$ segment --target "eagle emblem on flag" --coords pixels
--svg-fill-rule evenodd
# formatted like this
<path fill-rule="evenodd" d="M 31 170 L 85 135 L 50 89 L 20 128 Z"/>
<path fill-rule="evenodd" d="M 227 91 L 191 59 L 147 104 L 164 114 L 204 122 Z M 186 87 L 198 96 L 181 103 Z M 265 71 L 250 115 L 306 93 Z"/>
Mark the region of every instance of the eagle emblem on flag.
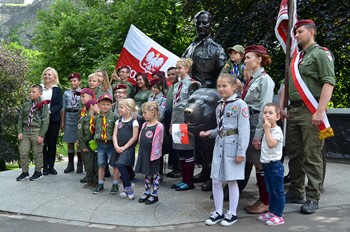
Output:
<path fill-rule="evenodd" d="M 141 68 L 143 68 L 145 72 L 151 73 L 150 74 L 156 70 L 160 70 L 164 63 L 167 61 L 168 57 L 167 57 L 155 49 L 156 48 L 151 47 L 144 57 L 140 63 Z"/>

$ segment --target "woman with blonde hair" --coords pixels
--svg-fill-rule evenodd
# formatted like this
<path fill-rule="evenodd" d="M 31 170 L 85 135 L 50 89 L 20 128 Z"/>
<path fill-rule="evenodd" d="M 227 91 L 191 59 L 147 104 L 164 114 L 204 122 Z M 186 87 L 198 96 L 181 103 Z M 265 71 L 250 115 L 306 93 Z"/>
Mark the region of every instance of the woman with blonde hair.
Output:
<path fill-rule="evenodd" d="M 99 87 L 102 91 L 103 92 L 109 94 L 111 96 L 113 96 L 112 92 L 112 88 L 110 83 L 107 71 L 100 69 L 98 70 L 96 70 L 95 73 L 99 78 L 100 83 L 101 83 Z"/>

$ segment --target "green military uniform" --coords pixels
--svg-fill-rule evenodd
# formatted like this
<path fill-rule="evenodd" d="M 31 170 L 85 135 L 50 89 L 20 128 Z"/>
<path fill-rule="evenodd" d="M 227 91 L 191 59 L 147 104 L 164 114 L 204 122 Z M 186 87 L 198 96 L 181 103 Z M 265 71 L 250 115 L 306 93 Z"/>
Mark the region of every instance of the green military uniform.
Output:
<path fill-rule="evenodd" d="M 116 121 L 118 117 L 111 111 L 110 111 L 105 114 L 106 120 L 106 124 L 107 124 L 106 128 L 106 132 L 107 142 L 112 142 L 112 139 L 114 127 Z M 95 121 L 95 125 L 96 129 L 94 138 L 95 138 L 96 141 L 104 143 L 102 132 L 103 122 L 102 123 L 103 116 L 101 111 L 100 114 L 96 116 Z"/>
<path fill-rule="evenodd" d="M 233 76 L 241 81 L 243 80 L 244 74 L 244 69 L 245 65 L 243 63 L 237 64 L 233 62 L 229 59 L 225 64 L 221 71 L 221 73 L 228 73 L 233 75 Z M 237 65 L 237 71 L 234 70 L 235 65 Z"/>
<path fill-rule="evenodd" d="M 28 119 L 33 103 L 37 103 L 39 101 L 27 101 L 23 106 L 19 115 L 17 129 L 18 134 L 23 134 L 23 137 L 19 144 L 19 149 L 22 171 L 27 174 L 29 170 L 29 152 L 32 146 L 35 164 L 35 171 L 40 172 L 43 166 L 43 143 L 39 144 L 37 141 L 38 135 L 44 138 L 49 126 L 49 115 L 48 106 L 45 104 L 39 109 L 36 108 L 33 113 L 32 121 L 30 125 L 28 125 Z"/>
<path fill-rule="evenodd" d="M 100 87 L 98 87 L 95 92 L 96 98 L 97 100 L 101 95 L 105 94 Z"/>
<path fill-rule="evenodd" d="M 85 167 L 86 175 L 85 179 L 90 182 L 93 181 L 97 181 L 97 157 L 95 152 L 91 150 L 91 148 L 89 142 L 93 139 L 94 135 L 90 130 L 90 121 L 91 117 L 89 113 L 87 112 L 79 119 L 78 124 L 78 137 L 79 147 L 80 147 L 83 159 L 84 167 Z M 83 149 L 84 149 L 87 148 L 89 152 L 84 152 Z"/>
<path fill-rule="evenodd" d="M 289 188 L 290 193 L 297 197 L 303 197 L 305 189 L 305 174 L 308 178 L 308 182 L 306 190 L 306 196 L 307 200 L 319 201 L 320 197 L 320 189 L 322 184 L 323 170 L 322 150 L 324 141 L 319 139 L 319 128 L 311 123 L 312 118 L 312 114 L 302 101 L 300 95 L 296 89 L 291 76 L 289 77 L 289 92 L 290 108 L 288 112 L 287 137 L 287 145 L 288 155 L 290 159 L 289 164 L 289 168 L 292 182 Z M 302 78 L 314 97 L 318 101 L 321 95 L 322 88 L 325 82 L 335 86 L 334 58 L 331 52 L 315 43 L 314 43 L 304 50 L 304 56 L 299 64 L 299 71 Z"/>

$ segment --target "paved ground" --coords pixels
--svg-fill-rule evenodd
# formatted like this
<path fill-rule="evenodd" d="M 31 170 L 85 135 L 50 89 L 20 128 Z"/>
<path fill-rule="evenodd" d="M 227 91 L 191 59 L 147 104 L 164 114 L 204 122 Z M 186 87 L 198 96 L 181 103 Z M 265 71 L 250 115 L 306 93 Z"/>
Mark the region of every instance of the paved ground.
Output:
<path fill-rule="evenodd" d="M 98 195 L 93 195 L 90 190 L 83 189 L 79 181 L 84 174 L 63 174 L 66 162 L 56 164 L 59 174 L 55 176 L 49 175 L 38 181 L 31 182 L 27 180 L 18 182 L 14 179 L 20 174 L 20 170 L 7 171 L 0 173 L 0 222 L 22 219 L 36 220 L 68 225 L 76 225 L 86 227 L 96 227 L 109 229 L 116 228 L 127 231 L 133 230 L 140 231 L 146 231 L 155 226 L 161 230 L 178 229 L 193 229 L 201 227 L 205 231 L 211 231 L 210 227 L 201 226 L 213 208 L 213 202 L 209 199 L 210 193 L 200 191 L 199 184 L 193 191 L 177 192 L 170 189 L 170 185 L 179 180 L 165 178 L 160 189 L 160 202 L 150 206 L 138 203 L 137 199 L 143 193 L 143 177 L 139 174 L 135 180 L 136 188 L 136 199 L 132 201 L 110 195 L 109 190 L 112 179 L 108 177 L 105 185 L 106 190 Z M 314 215 L 303 216 L 298 212 L 300 205 L 288 204 L 285 210 L 286 225 L 282 228 L 292 231 L 312 231 L 317 227 L 317 231 L 350 231 L 349 223 L 344 223 L 344 215 L 349 215 L 350 207 L 350 199 L 349 164 L 328 163 L 325 184 L 325 191 L 320 202 L 321 209 Z M 235 227 L 243 227 L 248 231 L 255 231 L 261 226 L 255 216 L 244 213 L 243 207 L 255 201 L 257 196 L 257 187 L 253 175 L 241 198 L 238 211 L 239 221 Z M 0 231 L 6 231 L 5 227 L 1 227 Z M 219 229 L 227 230 L 216 226 L 215 230 Z M 309 223 L 314 226 L 308 228 Z"/>

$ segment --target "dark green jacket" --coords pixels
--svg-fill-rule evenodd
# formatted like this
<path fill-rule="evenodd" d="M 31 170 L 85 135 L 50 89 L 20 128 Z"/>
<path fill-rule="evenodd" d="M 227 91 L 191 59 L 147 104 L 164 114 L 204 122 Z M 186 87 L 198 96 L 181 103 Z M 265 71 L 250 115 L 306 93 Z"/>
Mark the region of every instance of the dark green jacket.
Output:
<path fill-rule="evenodd" d="M 111 111 L 110 111 L 106 113 L 106 124 L 107 122 L 106 131 L 107 139 L 108 141 L 112 141 L 113 132 L 115 123 L 117 119 L 117 115 L 116 115 Z M 100 114 L 95 117 L 95 129 L 96 127 L 95 135 L 94 137 L 96 141 L 99 141 L 104 142 L 102 136 L 102 129 L 103 125 L 102 121 L 103 115 L 101 111 Z"/>

